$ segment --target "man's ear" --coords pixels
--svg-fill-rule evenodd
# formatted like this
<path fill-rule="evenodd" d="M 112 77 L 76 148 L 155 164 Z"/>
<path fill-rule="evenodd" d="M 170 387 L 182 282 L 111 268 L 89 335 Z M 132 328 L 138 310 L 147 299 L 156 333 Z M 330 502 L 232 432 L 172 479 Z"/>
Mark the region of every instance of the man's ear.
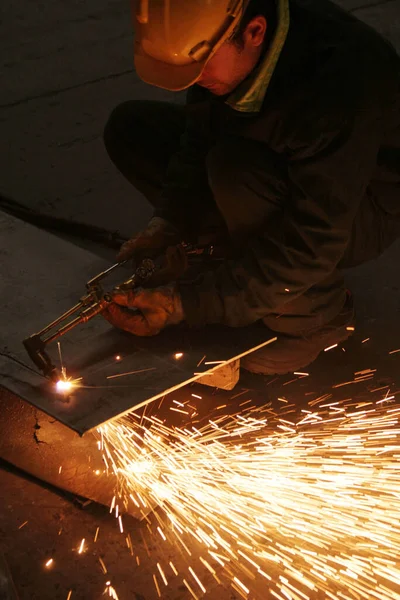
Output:
<path fill-rule="evenodd" d="M 248 24 L 243 34 L 243 39 L 246 46 L 259 47 L 264 41 L 267 29 L 267 22 L 264 16 L 259 15 L 253 18 Z"/>

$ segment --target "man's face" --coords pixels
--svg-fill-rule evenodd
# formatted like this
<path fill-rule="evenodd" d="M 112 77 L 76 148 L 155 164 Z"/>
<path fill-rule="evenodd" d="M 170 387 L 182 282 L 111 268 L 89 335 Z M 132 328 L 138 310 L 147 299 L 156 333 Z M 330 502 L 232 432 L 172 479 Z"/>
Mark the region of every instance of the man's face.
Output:
<path fill-rule="evenodd" d="M 222 96 L 230 93 L 249 75 L 256 65 L 260 57 L 266 30 L 266 22 L 265 18 L 260 16 L 253 19 L 248 25 L 243 34 L 243 43 L 240 45 L 231 41 L 225 41 L 205 65 L 197 84 L 208 89 L 214 94 L 218 96 Z"/>
<path fill-rule="evenodd" d="M 225 42 L 215 53 L 207 63 L 199 79 L 196 83 L 208 89 L 214 94 L 220 96 L 230 93 L 248 74 L 247 62 L 244 61 L 241 50 L 237 45 L 231 42 Z"/>

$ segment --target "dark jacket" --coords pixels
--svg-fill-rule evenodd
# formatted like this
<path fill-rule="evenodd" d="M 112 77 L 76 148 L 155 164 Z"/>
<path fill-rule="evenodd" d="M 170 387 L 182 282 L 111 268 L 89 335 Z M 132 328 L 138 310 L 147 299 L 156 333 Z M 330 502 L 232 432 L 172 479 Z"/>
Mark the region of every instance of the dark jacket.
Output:
<path fill-rule="evenodd" d="M 156 213 L 186 228 L 199 220 L 211 198 L 207 181 L 206 160 L 211 148 L 232 138 L 244 138 L 260 142 L 285 159 L 291 192 L 282 210 L 279 222 L 249 239 L 246 248 L 238 258 L 226 261 L 215 271 L 207 273 L 193 285 L 180 287 L 187 320 L 192 324 L 223 323 L 232 326 L 246 325 L 270 314 L 280 314 L 288 302 L 292 302 L 329 277 L 338 267 L 349 245 L 354 220 L 367 191 L 374 194 L 380 210 L 400 220 L 400 59 L 390 44 L 368 26 L 326 0 L 289 0 L 290 28 L 258 112 L 235 110 L 226 99 L 217 98 L 197 85 L 189 89 L 187 101 L 187 125 L 180 152 L 171 160 L 161 206 Z"/>

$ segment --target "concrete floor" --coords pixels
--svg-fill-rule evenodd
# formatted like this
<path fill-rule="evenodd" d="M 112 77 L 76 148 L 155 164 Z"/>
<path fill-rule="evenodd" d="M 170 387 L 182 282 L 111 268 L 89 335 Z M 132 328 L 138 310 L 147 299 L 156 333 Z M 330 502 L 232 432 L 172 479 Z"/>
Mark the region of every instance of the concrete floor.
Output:
<path fill-rule="evenodd" d="M 179 571 L 184 568 L 183 558 L 175 547 L 162 547 L 162 539 L 156 546 L 156 537 L 149 534 L 145 526 L 126 516 L 124 520 L 125 533 L 130 532 L 134 552 L 133 556 L 128 549 L 125 536 L 120 533 L 115 520 L 106 508 L 94 504 L 83 511 L 55 492 L 3 468 L 0 473 L 1 490 L 0 539 L 20 600 L 65 600 L 72 589 L 71 600 L 96 600 L 102 598 L 108 580 L 116 591 L 120 600 L 154 600 L 158 597 L 153 580 L 153 573 L 157 573 L 157 562 L 163 565 L 169 582 L 168 589 L 163 584 L 162 599 L 167 600 L 186 600 L 190 595 L 180 579 L 167 570 L 168 561 L 172 560 Z M 210 574 L 197 572 L 209 591 L 208 597 L 223 600 L 232 600 L 237 597 L 229 591 L 229 587 L 218 586 Z M 84 550 L 79 554 L 81 539 L 85 537 Z M 54 561 L 49 569 L 44 565 L 51 557 Z M 103 560 L 107 573 L 103 569 L 98 557 Z M 98 527 L 100 527 L 96 543 L 94 539 Z"/>
<path fill-rule="evenodd" d="M 150 213 L 148 203 L 120 177 L 106 155 L 101 137 L 107 115 L 116 104 L 130 98 L 153 98 L 182 102 L 182 96 L 150 88 L 139 81 L 133 71 L 129 5 L 125 0 L 72 0 L 58 0 L 46 3 L 27 3 L 20 0 L 2 0 L 0 11 L 0 75 L 2 83 L 0 101 L 1 176 L 0 192 L 47 212 L 130 233 L 144 224 Z M 135 556 L 131 556 L 115 522 L 104 508 L 92 505 L 84 512 L 53 489 L 46 488 L 4 467 L 0 472 L 0 551 L 6 555 L 21 600 L 66 600 L 71 589 L 71 599 L 94 600 L 102 596 L 107 581 L 111 580 L 121 600 L 151 600 L 157 597 L 152 578 L 157 562 L 172 556 L 178 567 L 181 558 L 176 549 L 163 547 L 150 539 L 148 557 L 137 522 L 126 520 L 135 547 Z M 397 245 L 378 266 L 362 268 L 350 275 L 359 298 L 360 328 L 346 355 L 323 357 L 312 370 L 317 386 L 323 387 L 344 379 L 347 371 L 371 367 L 379 360 L 384 377 L 399 384 L 398 363 L 387 352 L 400 346 L 399 324 L 400 291 L 397 281 L 400 249 Z M 341 0 L 341 4 L 382 32 L 400 49 L 400 1 Z M 239 597 L 228 585 L 218 585 L 206 571 L 200 573 L 211 599 L 232 600 Z M 185 599 L 190 596 L 177 577 L 162 593 L 163 600 Z M 87 539 L 87 551 L 80 555 L 77 550 L 82 538 Z M 98 559 L 100 555 L 110 572 L 104 574 Z M 43 564 L 51 557 L 55 565 L 47 570 Z M 97 543 L 92 540 L 98 526 L 100 531 Z M 267 594 L 261 589 L 259 599 L 266 600 Z M 274 383 L 276 392 L 284 382 Z M 360 345 L 369 336 L 372 343 Z"/>

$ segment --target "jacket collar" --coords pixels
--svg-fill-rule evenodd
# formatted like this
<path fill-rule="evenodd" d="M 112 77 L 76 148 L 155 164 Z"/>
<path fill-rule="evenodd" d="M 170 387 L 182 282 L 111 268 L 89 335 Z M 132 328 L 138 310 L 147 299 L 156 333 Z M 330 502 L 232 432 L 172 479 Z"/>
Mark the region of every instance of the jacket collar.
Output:
<path fill-rule="evenodd" d="M 260 111 L 271 79 L 282 50 L 286 40 L 289 29 L 290 18 L 289 11 L 289 0 L 276 0 L 277 4 L 277 27 L 273 38 L 264 58 L 259 65 L 248 78 L 241 83 L 229 96 L 226 102 L 230 107 L 237 111 L 244 113 L 255 113 Z"/>

